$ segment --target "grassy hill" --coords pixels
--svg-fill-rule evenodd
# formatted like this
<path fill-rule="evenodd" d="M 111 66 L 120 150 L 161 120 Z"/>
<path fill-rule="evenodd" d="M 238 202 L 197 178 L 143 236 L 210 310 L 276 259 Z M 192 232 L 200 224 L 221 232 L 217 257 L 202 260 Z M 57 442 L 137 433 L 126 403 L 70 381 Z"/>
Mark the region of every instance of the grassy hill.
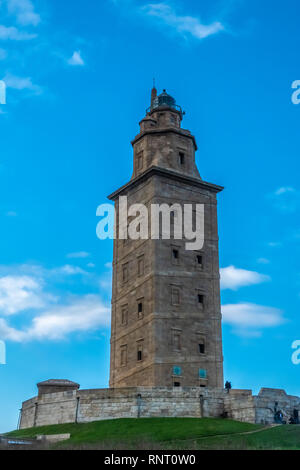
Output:
<path fill-rule="evenodd" d="M 65 424 L 20 430 L 7 434 L 12 437 L 32 438 L 39 434 L 50 434 L 71 433 L 71 439 L 55 446 L 62 448 L 91 448 L 112 450 L 121 449 L 191 449 L 294 449 L 300 450 L 300 426 L 279 426 L 266 429 L 264 426 L 219 419 L 207 418 L 200 419 L 194 418 L 142 418 L 140 419 L 124 419 L 101 421 L 83 424 Z"/>

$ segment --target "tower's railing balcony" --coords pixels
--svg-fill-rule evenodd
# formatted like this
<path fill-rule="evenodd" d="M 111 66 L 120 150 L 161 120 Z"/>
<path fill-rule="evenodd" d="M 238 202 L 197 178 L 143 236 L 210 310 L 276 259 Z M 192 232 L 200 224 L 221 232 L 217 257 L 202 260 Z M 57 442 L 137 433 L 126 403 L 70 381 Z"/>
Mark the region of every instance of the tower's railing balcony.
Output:
<path fill-rule="evenodd" d="M 158 105 L 156 104 L 155 104 L 146 109 L 146 114 L 148 114 L 155 110 L 157 110 L 160 108 L 171 108 L 178 112 L 182 115 L 184 114 L 180 105 L 174 104 L 170 105 L 166 103 Z"/>

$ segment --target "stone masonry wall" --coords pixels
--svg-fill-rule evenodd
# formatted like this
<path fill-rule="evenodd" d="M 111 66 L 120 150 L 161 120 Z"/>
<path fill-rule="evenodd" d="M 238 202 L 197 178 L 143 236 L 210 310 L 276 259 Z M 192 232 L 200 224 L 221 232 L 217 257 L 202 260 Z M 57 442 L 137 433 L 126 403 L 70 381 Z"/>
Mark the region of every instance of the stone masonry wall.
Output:
<path fill-rule="evenodd" d="M 223 389 L 191 387 L 182 388 L 150 387 L 100 389 L 65 391 L 44 394 L 33 398 L 23 403 L 20 427 L 21 429 L 38 426 L 77 422 L 81 423 L 101 420 L 121 418 L 156 417 L 219 417 L 226 413 L 228 418 L 243 422 L 271 424 L 274 422 L 274 408 L 281 410 L 287 423 L 295 408 L 300 412 L 300 398 L 288 395 L 283 390 L 267 389 L 262 389 L 258 396 L 253 396 L 251 390 L 233 390 L 227 391 Z"/>
<path fill-rule="evenodd" d="M 264 424 L 272 424 L 274 421 L 274 415 L 275 409 L 282 412 L 284 420 L 288 423 L 290 418 L 293 414 L 294 409 L 298 411 L 300 417 L 300 398 L 296 396 L 287 395 L 284 390 L 262 388 L 258 396 L 254 397 L 255 408 L 256 412 L 256 422 Z"/>

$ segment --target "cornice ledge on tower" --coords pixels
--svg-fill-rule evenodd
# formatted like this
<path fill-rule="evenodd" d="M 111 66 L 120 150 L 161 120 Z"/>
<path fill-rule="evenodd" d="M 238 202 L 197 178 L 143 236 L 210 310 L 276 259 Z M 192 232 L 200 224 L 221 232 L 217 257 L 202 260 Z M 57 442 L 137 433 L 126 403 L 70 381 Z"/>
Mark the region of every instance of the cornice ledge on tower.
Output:
<path fill-rule="evenodd" d="M 148 129 L 141 133 L 136 136 L 131 142 L 132 146 L 146 135 L 153 134 L 158 134 L 175 133 L 182 136 L 187 137 L 193 140 L 194 145 L 196 152 L 198 149 L 196 141 L 195 136 L 192 135 L 190 131 L 179 128 L 173 127 L 167 127 L 169 128 Z"/>
<path fill-rule="evenodd" d="M 205 189 L 207 189 L 215 193 L 218 193 L 224 190 L 224 187 L 195 178 L 189 176 L 183 175 L 174 171 L 159 167 L 155 166 L 152 166 L 142 174 L 132 180 L 108 196 L 108 200 L 115 200 L 119 196 L 125 191 L 134 187 L 138 184 L 146 180 L 153 175 L 166 176 L 171 179 L 175 180 Z"/>

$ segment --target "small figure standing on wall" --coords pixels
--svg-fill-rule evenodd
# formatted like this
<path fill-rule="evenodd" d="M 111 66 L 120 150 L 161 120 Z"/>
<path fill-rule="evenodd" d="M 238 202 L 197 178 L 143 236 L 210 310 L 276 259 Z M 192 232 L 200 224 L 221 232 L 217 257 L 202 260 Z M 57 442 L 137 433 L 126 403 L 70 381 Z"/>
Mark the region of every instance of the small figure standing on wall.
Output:
<path fill-rule="evenodd" d="M 225 385 L 225 389 L 229 392 L 232 388 L 232 386 L 231 382 L 227 381 L 226 381 Z"/>

